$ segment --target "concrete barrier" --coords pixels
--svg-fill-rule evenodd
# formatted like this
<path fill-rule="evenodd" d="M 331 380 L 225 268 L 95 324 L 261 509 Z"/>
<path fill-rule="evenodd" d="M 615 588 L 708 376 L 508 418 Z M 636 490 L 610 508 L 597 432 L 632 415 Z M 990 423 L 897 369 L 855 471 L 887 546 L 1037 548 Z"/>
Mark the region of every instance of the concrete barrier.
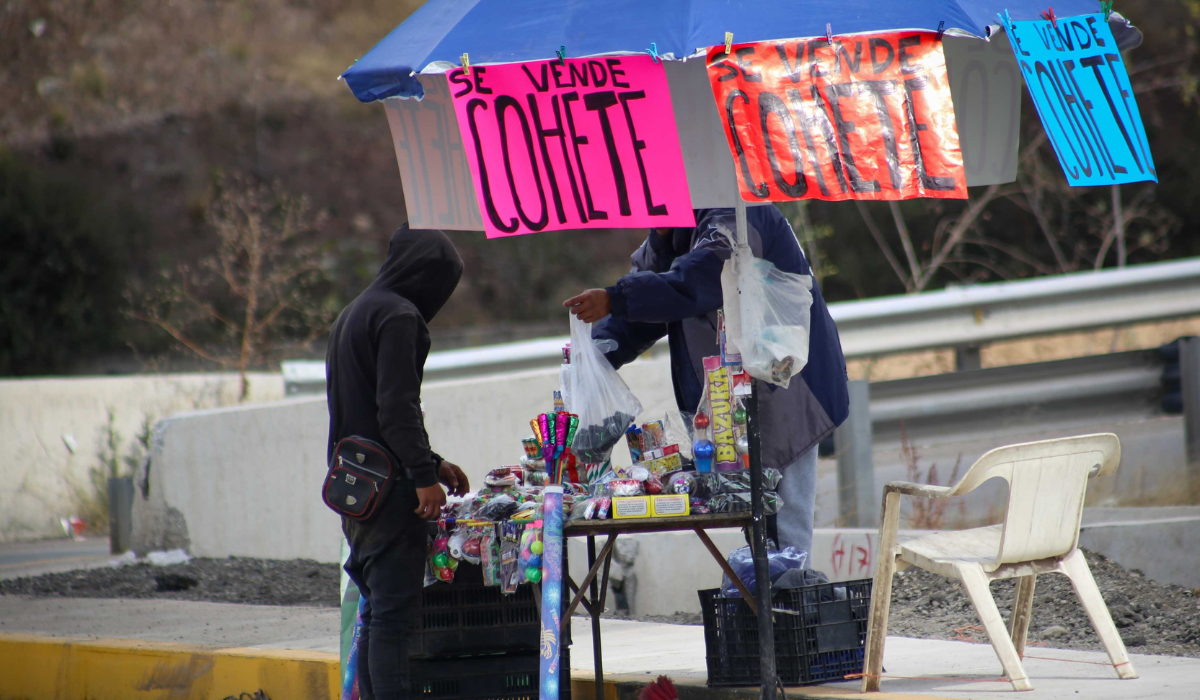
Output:
<path fill-rule="evenodd" d="M 196 556 L 224 557 L 305 558 L 330 563 L 339 561 L 341 534 L 337 517 L 319 500 L 328 424 L 324 398 L 314 397 L 178 414 L 157 424 L 149 458 L 135 479 L 134 550 L 140 552 L 184 546 Z M 558 370 L 535 371 L 428 383 L 423 392 L 429 433 L 435 449 L 462 466 L 477 487 L 488 469 L 515 462 L 523 451 L 518 439 L 529 433 L 528 418 L 546 409 L 558 381 Z M 613 576 L 629 583 L 623 593 L 635 614 L 667 615 L 698 612 L 695 590 L 720 585 L 720 570 L 692 533 L 662 533 L 623 538 Z M 1121 509 L 1089 509 L 1088 513 L 1112 510 L 1124 516 L 1100 516 L 1138 524 L 1085 528 L 1082 544 L 1162 581 L 1200 586 L 1196 562 L 1176 555 L 1196 540 L 1198 521 L 1154 517 Z M 1163 430 L 1176 431 L 1175 418 L 1111 427 L 1120 434 L 1125 450 L 1121 484 L 1096 484 L 1095 495 L 1110 499 L 1115 492 L 1135 499 L 1137 482 L 1147 489 L 1147 474 L 1177 460 L 1161 458 Z M 818 529 L 810 562 L 835 580 L 870 577 L 874 562 L 874 530 Z M 646 417 L 660 415 L 674 406 L 668 367 L 663 360 L 635 362 L 621 371 L 644 404 Z M 989 447 L 1040 436 L 1001 435 L 928 449 L 925 460 L 938 460 L 946 482 L 953 454 L 964 455 L 963 468 Z M 838 507 L 833 460 L 820 461 L 818 525 L 833 525 Z M 906 476 L 895 445 L 876 445 L 877 485 Z M 967 512 L 993 517 L 1001 513 L 1007 493 L 996 487 L 965 506 Z M 713 532 L 715 544 L 725 553 L 744 544 L 740 530 Z M 581 580 L 586 556 L 582 540 L 571 541 L 571 570 Z M 948 511 L 946 525 L 960 526 L 970 518 Z M 1093 426 L 1073 426 L 1061 432 L 1093 432 Z M 618 448 L 614 458 L 628 463 L 628 452 Z"/>
<path fill-rule="evenodd" d="M 96 453 L 107 440 L 110 411 L 113 429 L 119 436 L 119 458 L 131 455 L 130 445 L 146 420 L 154 421 L 181 411 L 237 404 L 238 378 L 236 374 L 155 374 L 115 377 L 85 377 L 0 380 L 0 444 L 5 452 L 0 464 L 0 542 L 35 539 L 64 535 L 58 519 L 76 514 L 79 497 L 92 496 L 89 471 L 100 464 Z M 283 396 L 283 378 L 277 374 L 254 373 L 249 376 L 250 402 L 273 401 Z"/>
<path fill-rule="evenodd" d="M 178 414 L 156 425 L 149 458 L 135 479 L 133 551 L 186 547 L 196 556 L 241 556 L 275 558 L 307 558 L 325 562 L 338 562 L 341 533 L 337 518 L 321 501 L 319 491 L 324 476 L 328 418 L 323 396 Z M 516 463 L 524 451 L 519 439 L 530 434 L 529 419 L 551 407 L 552 393 L 559 386 L 557 369 L 427 383 L 422 392 L 431 444 L 444 457 L 462 466 L 475 486 L 481 485 L 484 473 L 498 466 Z M 620 372 L 636 388 L 646 416 L 661 416 L 674 405 L 669 370 L 664 361 L 635 362 Z M 629 461 L 628 451 L 618 450 L 615 459 Z"/>
<path fill-rule="evenodd" d="M 1200 506 L 1178 507 L 1104 508 L 1086 509 L 1080 535 L 1080 546 L 1104 555 L 1128 568 L 1140 570 L 1147 578 L 1162 583 L 1176 584 L 1190 588 L 1200 588 L 1200 558 L 1196 554 L 1196 543 L 1200 541 Z"/>

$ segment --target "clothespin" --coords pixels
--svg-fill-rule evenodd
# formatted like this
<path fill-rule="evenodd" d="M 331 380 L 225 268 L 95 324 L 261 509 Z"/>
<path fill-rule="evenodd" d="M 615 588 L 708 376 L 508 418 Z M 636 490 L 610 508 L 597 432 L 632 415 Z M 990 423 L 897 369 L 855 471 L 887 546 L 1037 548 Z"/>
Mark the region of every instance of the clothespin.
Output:
<path fill-rule="evenodd" d="M 944 33 L 944 28 L 945 22 L 940 20 L 937 31 L 936 38 L 937 41 L 941 41 Z"/>
<path fill-rule="evenodd" d="M 997 16 L 1000 20 L 1004 27 L 1006 31 L 1008 30 L 1011 25 L 1012 21 L 1008 10 L 1006 9 L 1003 14 L 997 13 Z"/>
<path fill-rule="evenodd" d="M 647 49 L 647 53 L 649 53 L 653 59 L 655 63 L 660 62 L 657 47 L 655 42 L 652 42 L 649 49 Z"/>
<path fill-rule="evenodd" d="M 468 53 L 464 53 L 461 57 L 461 62 L 465 76 L 470 76 L 470 70 L 469 57 Z"/>
<path fill-rule="evenodd" d="M 833 42 L 832 35 L 831 24 L 827 22 L 826 27 L 827 42 L 831 47 Z"/>
<path fill-rule="evenodd" d="M 728 56 L 732 51 L 733 36 L 734 36 L 732 32 L 726 31 L 725 34 L 725 52 Z"/>
<path fill-rule="evenodd" d="M 1055 15 L 1052 7 L 1049 7 L 1048 10 L 1042 12 L 1043 19 L 1050 21 L 1057 30 L 1057 19 Z"/>
<path fill-rule="evenodd" d="M 560 45 L 560 49 L 556 51 L 558 57 L 558 61 L 560 65 L 565 63 L 565 45 L 561 46 Z"/>
<path fill-rule="evenodd" d="M 1101 0 L 1100 3 L 1102 12 L 1104 12 L 1106 22 L 1109 21 L 1110 16 L 1112 12 L 1113 0 Z"/>

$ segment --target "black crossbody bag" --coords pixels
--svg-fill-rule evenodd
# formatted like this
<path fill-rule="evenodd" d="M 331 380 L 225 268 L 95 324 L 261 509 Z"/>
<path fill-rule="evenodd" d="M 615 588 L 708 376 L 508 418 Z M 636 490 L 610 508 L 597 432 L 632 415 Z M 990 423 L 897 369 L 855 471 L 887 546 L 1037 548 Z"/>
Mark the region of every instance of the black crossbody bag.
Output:
<path fill-rule="evenodd" d="M 385 447 L 372 440 L 357 436 L 344 438 L 337 443 L 322 490 L 322 497 L 327 506 L 339 514 L 355 520 L 364 521 L 371 519 L 385 500 L 399 473 L 398 466 L 395 459 Z"/>

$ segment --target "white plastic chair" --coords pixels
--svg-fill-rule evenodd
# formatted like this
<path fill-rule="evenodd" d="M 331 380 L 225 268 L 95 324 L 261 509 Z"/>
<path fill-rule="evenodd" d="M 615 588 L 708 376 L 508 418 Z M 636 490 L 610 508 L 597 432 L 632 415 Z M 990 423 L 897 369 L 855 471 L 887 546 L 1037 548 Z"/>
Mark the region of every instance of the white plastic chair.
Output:
<path fill-rule="evenodd" d="M 883 513 L 879 536 L 879 556 L 874 580 L 862 691 L 879 691 L 893 573 L 910 565 L 961 581 L 1015 690 L 1033 690 L 1021 662 L 1029 626 L 1036 575 L 1055 571 L 1068 576 L 1120 679 L 1138 677 L 1084 557 L 1077 546 L 1087 478 L 1115 473 L 1120 461 L 1120 444 L 1116 435 L 1105 433 L 1011 445 L 995 449 L 982 456 L 955 487 L 946 487 L 891 481 L 884 489 Z M 1002 478 L 1010 484 L 1007 511 L 1003 525 L 937 533 L 897 544 L 901 496 L 948 498 L 967 494 L 991 478 Z M 989 590 L 991 580 L 1019 578 L 1011 618 L 1011 637 Z"/>

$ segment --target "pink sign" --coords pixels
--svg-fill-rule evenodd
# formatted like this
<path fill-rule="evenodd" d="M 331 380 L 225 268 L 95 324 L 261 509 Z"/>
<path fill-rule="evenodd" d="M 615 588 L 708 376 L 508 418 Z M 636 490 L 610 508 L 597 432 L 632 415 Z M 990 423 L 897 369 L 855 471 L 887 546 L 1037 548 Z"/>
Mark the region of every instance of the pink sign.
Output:
<path fill-rule="evenodd" d="M 694 226 L 694 219 L 665 70 L 648 55 L 471 67 L 468 75 L 460 67 L 447 74 L 486 232 L 488 238 L 562 229 Z"/>

